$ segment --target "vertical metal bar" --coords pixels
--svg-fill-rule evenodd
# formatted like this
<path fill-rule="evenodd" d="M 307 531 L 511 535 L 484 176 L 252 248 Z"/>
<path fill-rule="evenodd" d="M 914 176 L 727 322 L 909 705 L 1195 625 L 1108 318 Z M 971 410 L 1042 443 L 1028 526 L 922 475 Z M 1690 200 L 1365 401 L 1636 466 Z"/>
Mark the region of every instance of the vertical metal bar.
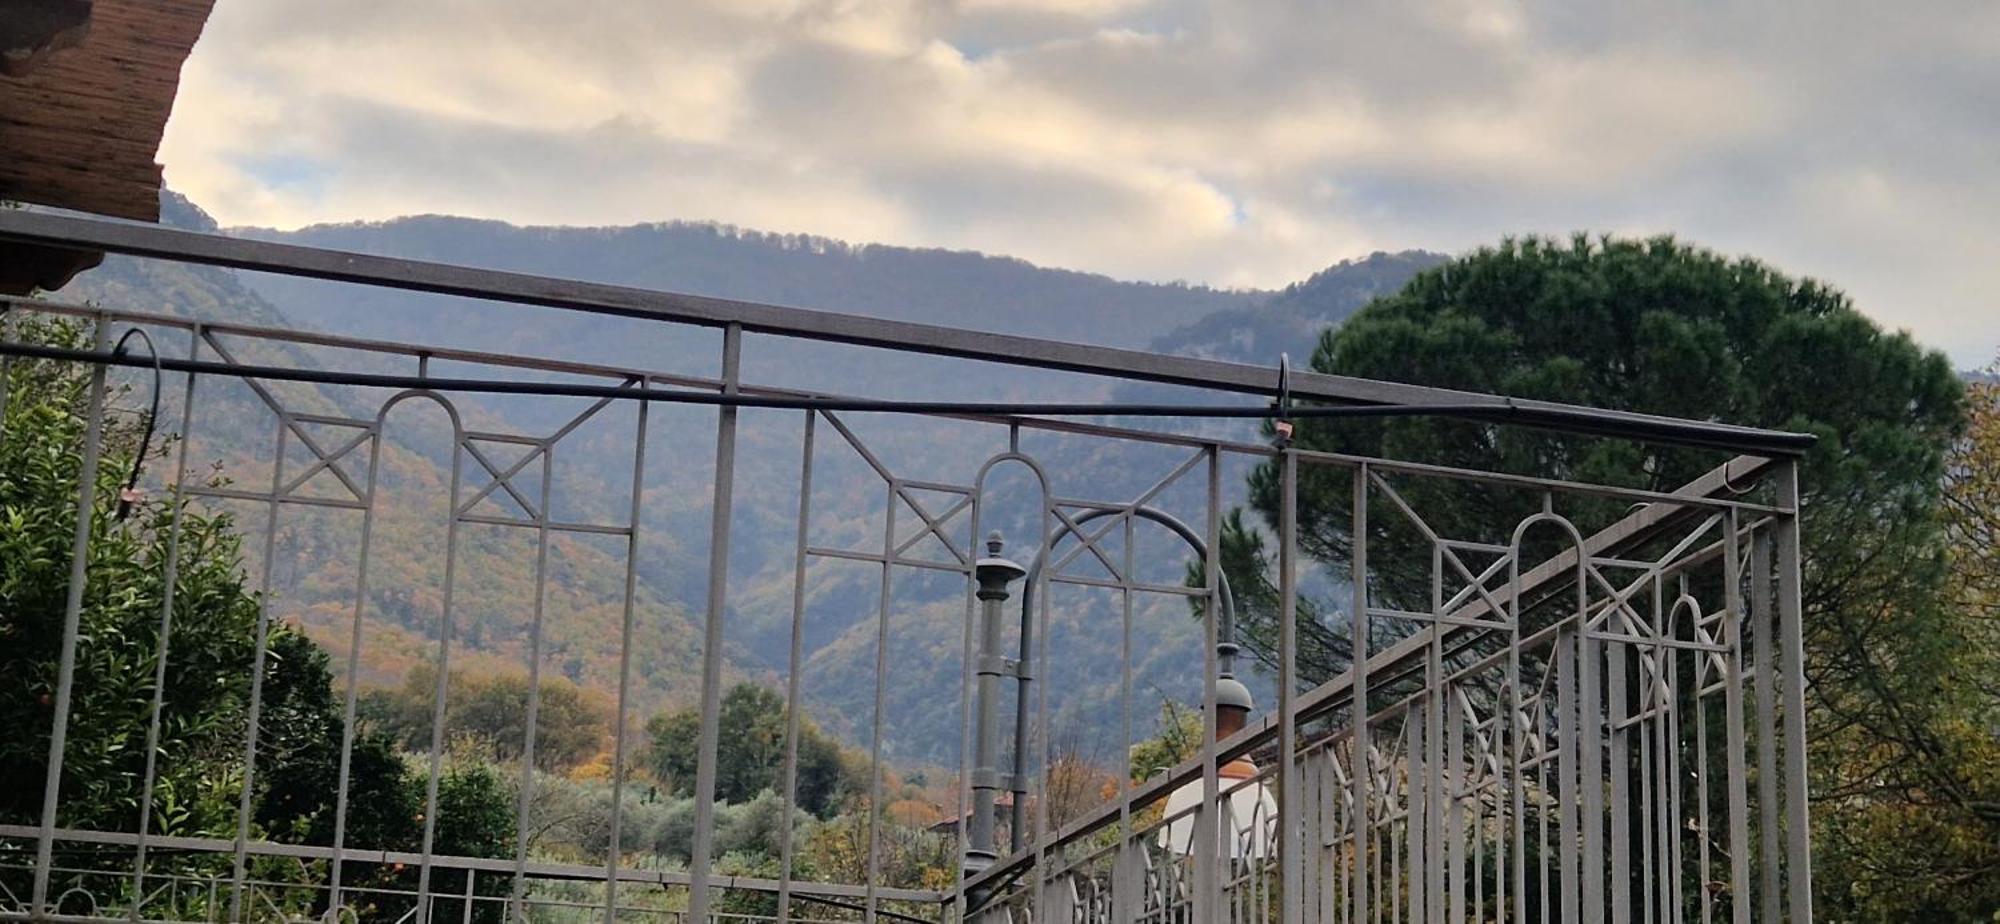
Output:
<path fill-rule="evenodd" d="M 1330 842 L 1336 893 L 1332 900 L 1332 910 L 1327 919 L 1338 924 L 1347 924 L 1353 920 L 1350 897 L 1353 890 L 1350 839 L 1345 830 L 1351 822 L 1351 812 L 1346 802 L 1349 788 L 1340 768 L 1341 755 L 1338 749 L 1330 747 L 1327 751 L 1327 771 L 1332 778 L 1327 781 L 1328 802 L 1334 817 Z"/>
<path fill-rule="evenodd" d="M 81 466 L 79 470 L 75 525 L 72 542 L 72 559 L 66 598 L 54 709 L 33 877 L 31 909 L 38 915 L 50 911 L 47 903 L 67 734 L 72 703 L 76 658 L 95 511 L 97 477 L 102 448 L 106 366 L 98 365 L 92 369 Z M 109 320 L 100 316 L 95 325 L 94 349 L 101 353 L 108 347 Z"/>
<path fill-rule="evenodd" d="M 1724 665 L 1725 747 L 1726 767 L 1725 780 L 1729 833 L 1729 889 L 1732 924 L 1748 924 L 1750 917 L 1750 842 L 1747 797 L 1747 762 L 1745 758 L 1743 684 L 1743 628 L 1748 619 L 1742 594 L 1740 514 L 1733 508 L 1728 510 L 1724 546 L 1725 588 L 1727 611 L 1722 629 L 1728 648 Z"/>
<path fill-rule="evenodd" d="M 802 455 L 799 486 L 798 521 L 794 553 L 794 582 L 787 666 L 785 745 L 782 800 L 783 812 L 780 822 L 780 860 L 777 921 L 786 924 L 790 921 L 794 853 L 794 817 L 797 793 L 797 762 L 801 707 L 801 667 L 803 659 L 803 626 L 815 439 L 817 412 L 806 411 L 802 436 Z"/>
<path fill-rule="evenodd" d="M 1694 783 L 1697 794 L 1697 817 L 1698 871 L 1696 879 L 1701 924 L 1711 924 L 1713 917 L 1713 901 L 1707 890 L 1708 884 L 1715 880 L 1711 852 L 1711 842 L 1713 838 L 1710 785 L 1711 768 L 1708 747 L 1709 726 L 1708 717 L 1709 707 L 1702 701 L 1708 673 L 1711 668 L 1712 655 L 1704 651 L 1696 658 L 1695 688 L 1691 695 L 1694 703 L 1696 753 Z M 1726 547 L 1725 555 L 1734 554 Z"/>
<path fill-rule="evenodd" d="M 1316 770 L 1321 761 L 1321 752 L 1312 752 L 1300 759 L 1298 781 L 1300 787 L 1302 866 L 1306 868 L 1319 868 L 1324 840 L 1322 829 L 1324 794 L 1320 785 L 1321 774 Z M 1325 881 L 1321 876 L 1306 875 L 1301 877 L 1301 903 L 1306 920 L 1325 920 L 1321 912 Z"/>
<path fill-rule="evenodd" d="M 1302 812 L 1298 793 L 1296 705 L 1297 687 L 1297 482 L 1297 455 L 1288 447 L 1281 450 L 1282 480 L 1279 530 L 1280 666 L 1278 682 L 1279 750 L 1277 771 L 1278 801 L 1280 900 L 1282 920 L 1287 924 L 1296 924 L 1303 919 L 1299 881 L 1303 872 L 1298 818 Z M 1359 714 L 1366 715 L 1365 704 Z"/>
<path fill-rule="evenodd" d="M 622 605 L 618 688 L 615 715 L 612 787 L 606 865 L 606 924 L 615 924 L 619 886 L 618 868 L 622 858 L 622 795 L 625 778 L 627 721 L 630 699 L 630 669 L 635 625 L 637 566 L 639 556 L 643 494 L 650 402 L 639 401 L 635 425 L 632 480 L 628 503 L 627 543 Z M 706 803 L 697 803 L 697 815 Z M 643 392 L 647 386 L 643 379 L 639 386 Z M 545 502 L 543 514 L 548 512 Z"/>
<path fill-rule="evenodd" d="M 1445 800 L 1442 827 L 1445 848 L 1441 920 L 1450 924 L 1460 924 L 1464 921 L 1466 896 L 1464 840 L 1466 832 L 1463 818 L 1466 782 L 1464 771 L 1464 716 L 1456 690 L 1444 700 L 1442 726 L 1445 737 L 1443 760 L 1446 768 L 1441 780 Z"/>
<path fill-rule="evenodd" d="M 1217 922 L 1220 888 L 1217 825 L 1219 788 L 1217 760 L 1217 696 L 1219 625 L 1222 617 L 1220 591 L 1221 507 L 1220 447 L 1211 443 L 1207 448 L 1207 501 L 1205 534 L 1207 551 L 1203 564 L 1205 596 L 1203 666 L 1202 797 L 1192 825 L 1195 892 L 1192 906 L 1195 921 Z"/>
<path fill-rule="evenodd" d="M 279 499 L 283 484 L 287 439 L 290 430 L 283 411 L 277 410 L 277 431 L 272 480 L 263 539 L 259 611 L 255 632 L 242 784 L 239 796 L 229 907 L 230 920 L 240 920 L 245 876 L 247 872 L 247 851 L 254 796 L 256 761 L 261 718 L 262 698 L 272 600 L 271 588 L 276 534 L 281 506 Z"/>
<path fill-rule="evenodd" d="M 1756 739 L 1759 822 L 1756 838 L 1760 847 L 1760 920 L 1778 922 L 1781 899 L 1779 880 L 1781 844 L 1779 822 L 1780 799 L 1776 751 L 1776 681 L 1771 596 L 1771 541 L 1768 530 L 1758 530 L 1752 537 L 1750 582 L 1752 594 L 1749 638 L 1755 661 Z"/>
<path fill-rule="evenodd" d="M 1655 811 L 1654 828 L 1657 873 L 1654 885 L 1654 900 L 1659 909 L 1659 919 L 1664 922 L 1679 920 L 1672 899 L 1672 880 L 1677 871 L 1674 862 L 1674 843 L 1677 832 L 1673 791 L 1677 783 L 1672 770 L 1672 749 L 1674 745 L 1668 723 L 1672 694 L 1670 688 L 1672 666 L 1668 651 L 1663 647 L 1655 651 L 1657 669 L 1656 680 L 1651 689 L 1650 706 L 1651 717 L 1647 725 L 1653 744 Z"/>
<path fill-rule="evenodd" d="M 1640 725 L 1640 803 L 1643 822 L 1641 853 L 1643 919 L 1646 924 L 1654 924 L 1665 911 L 1658 900 L 1655 885 L 1658 874 L 1661 817 L 1657 809 L 1656 793 L 1660 787 L 1656 761 L 1657 739 L 1655 719 L 1648 718 Z M 1658 648 L 1638 651 L 1642 673 L 1653 672 L 1654 676 L 1645 685 L 1642 707 L 1649 711 L 1658 703 L 1656 679 L 1658 664 Z"/>
<path fill-rule="evenodd" d="M 526 871 L 529 816 L 534 789 L 535 755 L 538 740 L 540 675 L 544 637 L 544 620 L 546 604 L 547 563 L 550 540 L 549 518 L 555 444 L 551 441 L 542 447 L 542 469 L 538 508 L 534 519 L 536 531 L 535 592 L 531 622 L 527 704 L 520 784 L 517 793 L 516 855 L 508 905 L 510 920 L 525 920 Z"/>
<path fill-rule="evenodd" d="M 1779 504 L 1793 511 L 1775 524 L 1777 560 L 1776 587 L 1779 643 L 1783 651 L 1786 821 L 1790 921 L 1796 924 L 1810 924 L 1812 913 L 1809 812 L 1807 771 L 1804 653 L 1802 619 L 1798 463 L 1795 459 L 1781 463 L 1776 482 Z"/>
<path fill-rule="evenodd" d="M 1353 852 L 1357 873 L 1353 895 L 1354 918 L 1358 921 L 1367 919 L 1371 909 L 1369 890 L 1369 841 L 1372 829 L 1372 812 L 1369 807 L 1372 766 L 1369 751 L 1369 692 L 1367 663 L 1370 649 L 1368 606 L 1368 489 L 1369 467 L 1364 461 L 1355 468 L 1352 490 L 1350 578 L 1352 594 L 1351 607 L 1351 712 L 1353 813 Z"/>
<path fill-rule="evenodd" d="M 1560 920 L 1567 922 L 1584 920 L 1579 915 L 1579 816 L 1577 809 L 1581 802 L 1579 788 L 1582 766 L 1579 732 L 1581 705 L 1579 698 L 1579 661 L 1582 644 L 1584 613 L 1580 606 L 1572 627 L 1566 626 L 1558 633 L 1557 646 L 1558 667 L 1559 757 L 1557 762 L 1559 829 Z"/>
<path fill-rule="evenodd" d="M 1611 903 L 1611 924 L 1631 924 L 1630 820 L 1631 814 L 1629 783 L 1629 733 L 1624 727 L 1627 712 L 1626 693 L 1628 676 L 1625 657 L 1625 645 L 1610 641 L 1604 645 L 1607 661 L 1607 690 L 1610 732 L 1609 748 Z"/>
<path fill-rule="evenodd" d="M 1123 544 L 1119 593 L 1121 624 L 1120 651 L 1120 721 L 1124 752 L 1129 754 L 1133 743 L 1132 694 L 1132 639 L 1133 605 L 1131 586 L 1135 579 L 1135 519 L 1129 512 L 1122 517 Z M 1119 806 L 1118 847 L 1115 853 L 1113 894 L 1113 919 L 1120 922 L 1133 920 L 1140 905 L 1135 904 L 1139 851 L 1133 842 L 1131 804 L 1128 794 L 1131 787 L 1130 772 L 1122 767 L 1117 774 Z"/>
<path fill-rule="evenodd" d="M 1047 888 L 1048 836 L 1051 831 L 1048 798 L 1034 799 L 1034 812 L 1031 921 L 1049 921 Z M 1045 796 L 1050 790 L 1052 737 L 1050 733 L 1050 711 L 1049 682 L 1034 684 L 1036 716 L 1032 731 L 1042 779 L 1042 791 Z M 1045 678 L 1051 675 L 1049 648 L 1051 609 L 1048 574 L 1046 568 L 1038 578 L 1040 586 L 1035 587 L 1037 611 L 1034 616 L 1034 646 L 1035 676 Z M 1046 490 L 1043 495 L 1040 522 L 1041 549 L 1053 549 L 1056 536 L 1055 501 Z M 1028 655 L 1026 638 L 1023 639 L 1024 656 Z M 1023 697 L 1027 694 L 1024 680 Z"/>
<path fill-rule="evenodd" d="M 342 906 L 342 887 L 351 766 L 358 721 L 359 672 L 363 640 L 362 623 L 368 599 L 372 542 L 376 508 L 375 499 L 380 473 L 382 416 L 371 423 L 368 475 L 362 500 L 363 514 L 357 559 L 354 603 L 350 633 L 340 760 L 335 806 L 335 825 L 330 864 L 329 915 L 336 915 Z"/>
<path fill-rule="evenodd" d="M 1549 836 L 1551 820 L 1551 781 L 1559 771 L 1562 761 L 1559 743 L 1551 741 L 1552 731 L 1545 727 L 1537 734 L 1544 752 L 1536 764 L 1537 784 L 1537 856 L 1539 871 L 1538 895 L 1543 924 L 1547 924 L 1557 916 L 1554 907 L 1557 901 L 1550 869 L 1550 855 L 1559 847 Z M 1558 635 L 1545 657 L 1544 668 L 1553 683 L 1560 683 L 1563 675 L 1557 666 L 1562 661 L 1561 652 L 1567 641 Z M 1537 718 L 1547 726 L 1550 689 L 1546 688 L 1536 697 Z"/>
<path fill-rule="evenodd" d="M 1448 733 L 1445 718 L 1445 703 L 1452 693 L 1445 679 L 1443 645 L 1444 626 L 1434 620 L 1429 627 L 1430 639 L 1427 670 L 1429 677 L 1425 702 L 1427 789 L 1425 824 L 1429 854 L 1426 858 L 1427 879 L 1424 884 L 1427 920 L 1441 922 L 1445 917 L 1446 870 L 1445 814 L 1455 800 L 1446 787 L 1445 738 Z M 1440 579 L 1442 574 L 1441 548 L 1434 543 L 1432 548 L 1433 600 L 1432 613 L 1436 615 L 1442 607 Z"/>
<path fill-rule="evenodd" d="M 1600 740 L 1602 725 L 1599 646 L 1580 618 L 1577 634 L 1579 664 L 1578 695 L 1578 770 L 1581 801 L 1577 808 L 1582 833 L 1579 893 L 1586 920 L 1602 920 L 1604 913 L 1604 876 L 1606 869 L 1604 845 L 1604 764 Z M 1586 553 L 1579 547 L 1580 556 Z"/>
<path fill-rule="evenodd" d="M 864 923 L 873 924 L 877 919 L 881 856 L 880 848 L 884 767 L 881 758 L 885 724 L 884 720 L 889 622 L 893 589 L 893 562 L 895 555 L 898 485 L 892 479 L 886 486 L 884 540 L 878 600 L 872 717 L 870 739 L 870 789 L 867 834 L 867 878 L 864 900 Z"/>
<path fill-rule="evenodd" d="M 730 405 L 718 408 L 718 417 L 703 658 L 701 718 L 696 787 L 696 824 L 690 858 L 690 893 L 688 921 L 704 924 L 708 918 L 713 812 L 718 741 L 723 630 L 726 603 L 738 411 Z M 742 326 L 732 323 L 724 329 L 722 364 L 723 395 L 736 395 L 740 387 Z"/>
<path fill-rule="evenodd" d="M 1023 586 L 1023 594 L 1032 593 L 1043 607 L 1032 614 L 1024 608 L 1018 631 L 1018 663 L 1016 681 L 1014 746 L 1011 763 L 1013 775 L 1012 790 L 1013 800 L 1010 817 L 1010 852 L 1020 852 L 1028 842 L 1029 820 L 1028 808 L 1030 719 L 1031 702 L 1030 689 L 1034 677 L 1041 676 L 1043 666 L 1034 657 L 1038 614 L 1046 611 L 1046 580 L 1041 587 Z M 1053 538 L 1049 528 L 1049 505 L 1046 481 L 1038 478 L 1044 493 L 1041 503 L 1040 550 L 1052 550 Z M 1009 431 L 1009 451 L 1018 454 L 1020 450 L 1019 426 L 1012 426 Z"/>
<path fill-rule="evenodd" d="M 1378 832 L 1377 851 L 1379 877 L 1377 884 L 1382 895 L 1378 898 L 1377 919 L 1400 924 L 1404 882 L 1401 871 L 1403 853 L 1398 842 L 1398 827 L 1400 823 L 1392 778 L 1395 771 L 1394 760 L 1389 754 L 1383 754 L 1379 762 L 1386 778 L 1377 789 L 1377 799 L 1382 819 Z M 1382 904 L 1386 899 L 1386 915 Z"/>
<path fill-rule="evenodd" d="M 1506 788 L 1508 820 L 1495 835 L 1495 917 L 1503 915 L 1510 895 L 1514 905 L 1514 920 L 1526 924 L 1529 918 L 1526 903 L 1526 868 L 1524 854 L 1526 823 L 1523 762 L 1526 755 L 1525 739 L 1528 729 L 1524 708 L 1521 669 L 1521 649 L 1523 608 L 1520 599 L 1519 562 L 1517 553 L 1510 549 L 1510 616 L 1507 630 L 1506 693 L 1497 706 L 1505 712 L 1504 721 L 1495 721 L 1493 731 L 1500 754 L 1496 773 L 1503 777 L 1496 783 Z"/>
<path fill-rule="evenodd" d="M 436 399 L 453 418 L 453 449 L 447 508 L 448 514 L 439 636 L 439 654 L 436 684 L 433 694 L 431 751 L 426 782 L 426 795 L 419 872 L 417 924 L 426 924 L 433 902 L 430 892 L 439 803 L 439 793 L 446 739 L 451 644 L 454 630 L 456 561 L 461 516 L 459 504 L 466 439 L 453 407 L 441 397 Z"/>
<path fill-rule="evenodd" d="M 1428 761 L 1430 734 L 1427 724 L 1428 708 L 1420 702 L 1411 704 L 1404 715 L 1407 742 L 1405 762 L 1405 843 L 1408 856 L 1408 875 L 1399 891 L 1408 891 L 1408 920 L 1413 924 L 1426 924 L 1428 907 L 1429 853 L 1433 846 L 1427 837 L 1430 802 L 1427 784 L 1433 765 Z"/>
<path fill-rule="evenodd" d="M 1667 664 L 1666 676 L 1668 683 L 1662 687 L 1661 702 L 1665 713 L 1662 732 L 1666 748 L 1666 806 L 1668 811 L 1663 828 L 1668 837 L 1668 874 L 1664 890 L 1675 921 L 1682 920 L 1684 906 L 1682 888 L 1684 861 L 1684 837 L 1686 818 L 1682 794 L 1684 779 L 1681 762 L 1680 703 L 1677 688 L 1679 676 L 1677 664 L 1679 653 L 1674 647 L 1666 647 L 1663 653 Z"/>
<path fill-rule="evenodd" d="M 152 702 L 149 708 L 139 823 L 135 853 L 130 920 L 139 920 L 145 900 L 145 876 L 151 817 L 157 779 L 157 761 L 173 623 L 178 577 L 178 559 L 186 499 L 183 494 L 196 380 L 196 375 L 190 371 L 185 377 L 179 437 L 174 470 L 169 480 L 171 510 L 166 557 L 163 567 L 161 615 L 154 669 Z M 200 324 L 192 328 L 188 356 L 198 360 L 201 340 Z M 0 417 L 4 417 L 4 395 L 0 395 Z M 0 389 L 4 389 L 4 372 L 0 372 Z"/>

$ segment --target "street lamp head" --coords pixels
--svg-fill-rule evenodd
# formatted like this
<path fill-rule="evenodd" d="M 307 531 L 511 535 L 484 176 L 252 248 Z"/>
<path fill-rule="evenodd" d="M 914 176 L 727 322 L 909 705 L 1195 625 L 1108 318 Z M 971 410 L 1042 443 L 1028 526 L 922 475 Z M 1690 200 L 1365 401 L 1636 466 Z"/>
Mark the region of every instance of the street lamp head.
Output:
<path fill-rule="evenodd" d="M 1024 567 L 1002 555 L 1005 540 L 998 530 L 989 533 L 986 539 L 986 555 L 976 562 L 974 572 L 978 587 L 977 596 L 982 600 L 1004 600 L 1008 598 L 1007 586 L 1027 573 Z"/>

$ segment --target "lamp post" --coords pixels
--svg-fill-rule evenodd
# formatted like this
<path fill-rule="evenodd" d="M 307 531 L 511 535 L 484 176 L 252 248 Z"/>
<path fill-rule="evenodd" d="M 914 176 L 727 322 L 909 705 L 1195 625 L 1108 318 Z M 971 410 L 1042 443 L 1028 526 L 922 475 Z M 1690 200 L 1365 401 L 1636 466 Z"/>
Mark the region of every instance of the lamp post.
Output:
<path fill-rule="evenodd" d="M 1205 559 L 1210 552 L 1202 537 L 1181 520 L 1152 507 L 1090 510 L 1063 524 L 1026 569 L 1001 555 L 1005 544 L 999 532 L 988 534 L 986 554 L 975 563 L 974 574 L 980 606 L 975 667 L 977 680 L 971 817 L 966 820 L 967 842 L 963 871 L 967 879 L 991 867 L 998 860 L 995 811 L 1002 786 L 1013 794 L 1010 846 L 1015 853 L 1025 848 L 1031 672 L 1025 668 L 1033 644 L 1035 595 L 1053 546 L 1088 522 L 1108 516 L 1132 515 L 1167 527 Z M 1257 780 L 1258 768 L 1246 756 L 1219 768 L 1230 859 L 1261 859 L 1270 855 L 1276 804 L 1268 786 Z M 1217 614 L 1216 742 L 1242 731 L 1255 704 L 1249 689 L 1235 676 L 1234 599 L 1225 577 L 1219 576 Z M 1014 745 L 1011 772 L 1003 776 L 999 768 L 998 706 L 1001 680 L 1011 676 L 1017 684 Z M 1013 582 L 1025 577 L 1021 595 L 1018 659 L 1003 656 L 1001 611 Z M 1165 825 L 1158 835 L 1161 848 L 1186 857 L 1195 853 L 1193 814 Z M 1166 816 L 1192 809 L 1203 801 L 1203 781 L 1195 780 L 1169 794 Z M 969 895 L 970 907 L 981 907 L 988 896 L 977 892 Z"/>
<path fill-rule="evenodd" d="M 1010 598 L 1009 585 L 1027 573 L 1025 568 L 1002 556 L 1005 541 L 997 530 L 986 538 L 986 555 L 976 562 L 974 572 L 980 609 L 976 669 L 977 683 L 971 818 L 967 819 L 968 838 L 963 870 L 967 879 L 990 867 L 998 857 L 995 834 L 995 809 L 1001 784 L 998 766 L 998 696 L 1002 676 L 1020 676 L 1020 660 L 1007 658 L 999 652 L 1002 641 L 1002 605 Z M 983 901 L 983 896 L 975 896 L 975 901 Z"/>

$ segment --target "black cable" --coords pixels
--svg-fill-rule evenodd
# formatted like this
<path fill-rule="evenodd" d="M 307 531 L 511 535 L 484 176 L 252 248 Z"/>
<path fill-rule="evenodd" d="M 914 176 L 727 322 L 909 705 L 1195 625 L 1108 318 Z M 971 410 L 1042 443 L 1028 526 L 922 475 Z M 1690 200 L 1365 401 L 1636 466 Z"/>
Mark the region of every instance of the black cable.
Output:
<path fill-rule="evenodd" d="M 453 392 L 605 398 L 699 405 L 774 409 L 994 416 L 1100 416 L 1270 419 L 1278 412 L 1273 407 L 1163 404 L 902 401 L 841 397 L 755 395 L 683 390 L 640 389 L 630 386 L 595 385 L 323 371 L 159 357 L 148 359 L 32 344 L 0 343 L 0 355 L 280 381 Z M 1518 416 L 1520 409 L 1508 402 L 1292 407 L 1285 413 L 1301 418 L 1384 417 L 1437 415 Z"/>
<path fill-rule="evenodd" d="M 164 378 L 162 359 L 149 335 L 140 327 L 129 328 L 119 339 L 112 350 L 112 357 L 123 358 L 127 356 L 128 343 L 135 335 L 146 344 L 154 375 L 150 406 L 146 416 L 142 437 L 129 474 L 119 493 L 119 499 L 114 519 L 121 522 L 126 519 L 137 497 L 137 487 L 155 432 Z"/>

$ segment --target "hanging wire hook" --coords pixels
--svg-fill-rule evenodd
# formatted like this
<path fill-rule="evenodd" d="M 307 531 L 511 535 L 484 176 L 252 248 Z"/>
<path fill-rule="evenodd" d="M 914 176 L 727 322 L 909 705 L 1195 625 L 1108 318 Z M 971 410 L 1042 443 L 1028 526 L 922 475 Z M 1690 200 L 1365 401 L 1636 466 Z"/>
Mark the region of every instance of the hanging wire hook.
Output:
<path fill-rule="evenodd" d="M 1739 488 L 1733 481 L 1730 472 L 1730 464 L 1725 464 L 1720 468 L 1722 487 L 1733 496 L 1741 496 L 1754 490 L 1754 485 Z"/>
<path fill-rule="evenodd" d="M 1292 405 L 1291 394 L 1291 366 L 1288 353 L 1281 353 L 1278 376 L 1277 395 L 1273 405 L 1274 411 L 1273 427 L 1276 434 L 1273 443 L 1276 448 L 1283 450 L 1290 447 L 1295 431 L 1295 425 L 1291 418 Z"/>
<path fill-rule="evenodd" d="M 164 379 L 160 356 L 151 338 L 142 328 L 132 327 L 120 336 L 113 350 L 113 356 L 127 356 L 129 343 L 135 336 L 143 342 L 152 361 L 153 381 L 150 404 L 146 417 L 142 437 L 129 474 L 119 492 L 119 500 L 114 519 L 121 522 L 127 518 L 133 505 L 142 500 L 144 495 L 138 485 L 154 437 Z"/>

